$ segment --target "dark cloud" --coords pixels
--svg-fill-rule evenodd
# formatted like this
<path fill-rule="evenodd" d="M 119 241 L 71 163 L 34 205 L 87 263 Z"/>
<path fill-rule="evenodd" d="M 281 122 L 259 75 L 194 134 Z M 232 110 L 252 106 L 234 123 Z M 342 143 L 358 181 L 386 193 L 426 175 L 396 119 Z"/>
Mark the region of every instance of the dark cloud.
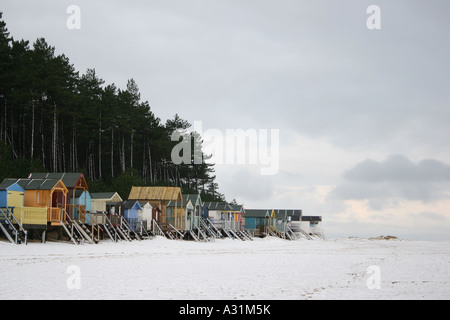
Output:
<path fill-rule="evenodd" d="M 353 168 L 344 174 L 344 178 L 349 181 L 359 181 L 369 183 L 379 183 L 384 181 L 389 182 L 410 182 L 414 183 L 435 182 L 450 182 L 450 165 L 433 159 L 426 159 L 421 161 L 416 164 L 406 157 L 402 155 L 391 155 L 383 163 L 368 159 L 358 164 Z"/>
<path fill-rule="evenodd" d="M 392 155 L 382 162 L 378 162 L 370 159 L 363 161 L 343 174 L 344 181 L 333 190 L 330 196 L 333 198 L 361 200 L 369 200 L 369 206 L 374 209 L 382 209 L 384 205 L 395 204 L 395 199 L 417 200 L 425 202 L 437 200 L 450 197 L 450 165 L 437 160 L 428 159 L 415 163 L 403 155 Z"/>

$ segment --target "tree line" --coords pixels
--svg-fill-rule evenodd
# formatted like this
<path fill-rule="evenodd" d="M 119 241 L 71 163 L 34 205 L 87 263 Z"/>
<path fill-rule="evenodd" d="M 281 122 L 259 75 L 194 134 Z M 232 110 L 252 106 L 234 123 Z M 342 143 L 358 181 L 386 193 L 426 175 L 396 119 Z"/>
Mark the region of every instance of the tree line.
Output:
<path fill-rule="evenodd" d="M 10 35 L 0 12 L 0 178 L 11 177 L 24 177 L 30 172 L 42 171 L 49 172 L 84 172 L 92 192 L 117 191 L 126 199 L 132 185 L 180 186 L 184 193 L 200 193 L 205 201 L 225 200 L 224 195 L 219 193 L 213 164 L 198 161 L 176 165 L 171 160 L 171 151 L 178 142 L 171 141 L 170 136 L 174 130 L 181 130 L 191 135 L 193 148 L 202 146 L 197 135 L 186 131 L 192 124 L 176 115 L 164 123 L 152 111 L 148 101 L 142 101 L 137 83 L 132 79 L 128 80 L 126 87 L 122 89 L 113 84 L 107 84 L 93 69 L 89 69 L 83 74 L 79 73 L 64 54 L 55 54 L 55 47 L 48 44 L 43 37 L 31 44 L 25 40 L 16 40 Z"/>

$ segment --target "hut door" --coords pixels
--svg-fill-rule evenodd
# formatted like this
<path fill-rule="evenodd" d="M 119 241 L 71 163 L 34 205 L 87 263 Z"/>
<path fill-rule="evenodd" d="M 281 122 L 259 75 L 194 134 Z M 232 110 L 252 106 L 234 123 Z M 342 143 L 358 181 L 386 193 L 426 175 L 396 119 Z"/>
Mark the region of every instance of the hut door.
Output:
<path fill-rule="evenodd" d="M 152 219 L 156 220 L 155 221 L 159 222 L 159 220 L 158 211 L 156 207 L 155 206 L 152 210 Z"/>
<path fill-rule="evenodd" d="M 23 207 L 24 195 L 24 193 L 19 191 L 8 191 L 7 194 L 7 203 L 8 207 Z"/>
<path fill-rule="evenodd" d="M 52 195 L 52 207 L 55 208 L 60 208 L 64 206 L 64 195 L 62 192 L 54 191 Z"/>

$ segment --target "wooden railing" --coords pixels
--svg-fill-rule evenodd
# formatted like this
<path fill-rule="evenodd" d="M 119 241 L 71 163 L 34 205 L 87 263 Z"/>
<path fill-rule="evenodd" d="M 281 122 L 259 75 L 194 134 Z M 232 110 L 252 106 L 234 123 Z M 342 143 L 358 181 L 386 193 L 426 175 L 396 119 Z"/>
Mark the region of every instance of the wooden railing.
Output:
<path fill-rule="evenodd" d="M 111 224 L 111 226 L 115 227 L 121 224 L 121 216 L 116 214 L 106 214 L 107 219 L 109 219 L 109 221 Z"/>
<path fill-rule="evenodd" d="M 159 222 L 170 224 L 175 228 L 178 230 L 189 230 L 190 228 L 190 220 L 186 221 L 186 217 L 184 216 L 165 215 L 161 215 Z"/>
<path fill-rule="evenodd" d="M 160 227 L 156 221 L 153 218 L 151 222 L 152 228 L 153 229 L 151 229 L 154 234 L 157 235 L 165 236 L 165 234 Z"/>
<path fill-rule="evenodd" d="M 47 220 L 50 222 L 59 222 L 63 220 L 62 217 L 63 217 L 62 212 L 62 208 L 59 208 L 52 207 L 48 208 L 48 213 Z"/>
<path fill-rule="evenodd" d="M 224 229 L 229 230 L 241 230 L 241 222 L 239 221 L 229 221 L 225 220 L 224 223 Z"/>
<path fill-rule="evenodd" d="M 87 215 L 86 206 L 84 205 L 69 204 L 68 206 L 67 204 L 67 210 L 69 214 L 70 217 L 75 220 L 81 221 L 82 223 L 86 223 L 86 213 Z"/>
<path fill-rule="evenodd" d="M 106 224 L 106 216 L 102 213 L 87 213 L 85 214 L 86 222 L 89 223 L 91 225 L 101 225 Z"/>
<path fill-rule="evenodd" d="M 48 212 L 47 208 L 29 207 L 14 207 L 14 215 L 17 219 L 22 225 L 47 225 L 48 218 L 47 216 Z"/>

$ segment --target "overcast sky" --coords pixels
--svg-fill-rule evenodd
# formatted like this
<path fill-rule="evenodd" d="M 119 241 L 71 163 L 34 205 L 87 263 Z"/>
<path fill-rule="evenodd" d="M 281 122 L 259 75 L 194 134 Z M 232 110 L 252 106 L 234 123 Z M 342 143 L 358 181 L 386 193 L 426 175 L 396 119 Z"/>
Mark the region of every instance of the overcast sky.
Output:
<path fill-rule="evenodd" d="M 304 215 L 322 215 L 327 236 L 374 236 L 390 234 L 409 239 L 450 239 L 450 25 L 448 0 L 420 1 L 349 1 L 250 0 L 68 1 L 34 1 L 2 0 L 0 8 L 12 36 L 32 42 L 42 36 L 60 53 L 64 53 L 81 73 L 92 67 L 107 84 L 114 83 L 122 89 L 130 77 L 136 80 L 143 100 L 148 100 L 155 114 L 164 121 L 177 113 L 189 122 L 202 121 L 203 129 L 279 130 L 279 168 L 275 175 L 262 175 L 258 165 L 223 164 L 216 167 L 220 190 L 230 201 L 234 198 L 248 208 L 272 208 L 303 209 Z M 67 29 L 67 8 L 76 4 L 81 10 L 81 29 Z M 381 10 L 380 29 L 370 30 L 365 22 L 372 15 L 365 10 L 375 3 Z"/>

